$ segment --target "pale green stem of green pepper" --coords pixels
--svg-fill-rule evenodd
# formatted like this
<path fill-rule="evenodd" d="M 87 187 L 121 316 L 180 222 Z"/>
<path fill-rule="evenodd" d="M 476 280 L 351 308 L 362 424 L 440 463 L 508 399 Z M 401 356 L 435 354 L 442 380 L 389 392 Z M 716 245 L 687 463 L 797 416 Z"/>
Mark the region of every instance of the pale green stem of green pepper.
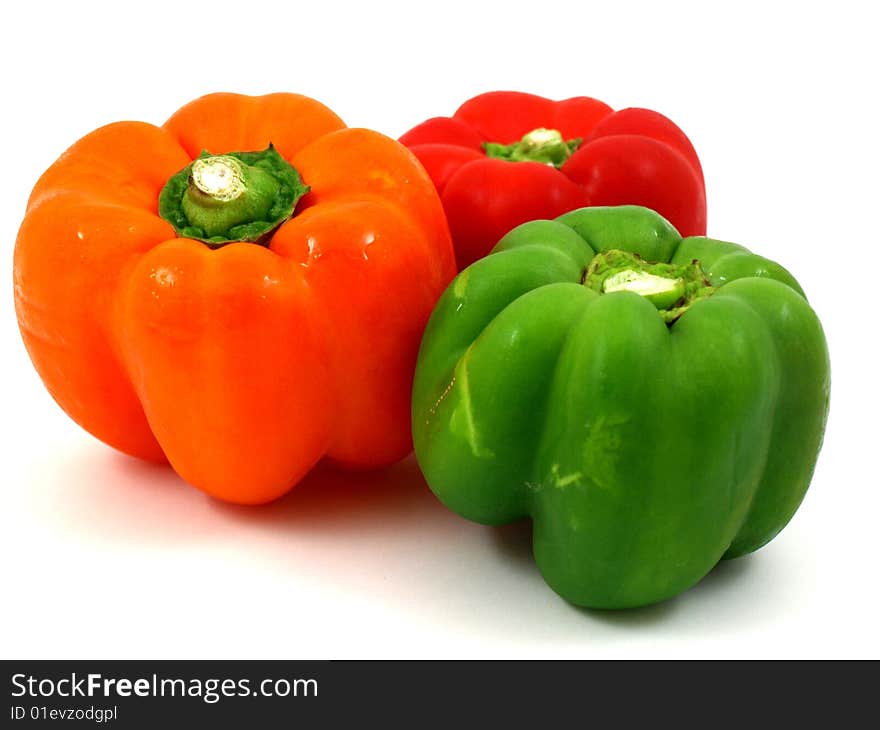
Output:
<path fill-rule="evenodd" d="M 653 304 L 667 323 L 675 321 L 696 301 L 712 294 L 714 290 L 697 261 L 682 265 L 666 263 L 645 262 L 639 255 L 619 250 L 609 250 L 595 255 L 584 275 L 584 285 L 601 294 L 628 291 L 641 295 Z"/>

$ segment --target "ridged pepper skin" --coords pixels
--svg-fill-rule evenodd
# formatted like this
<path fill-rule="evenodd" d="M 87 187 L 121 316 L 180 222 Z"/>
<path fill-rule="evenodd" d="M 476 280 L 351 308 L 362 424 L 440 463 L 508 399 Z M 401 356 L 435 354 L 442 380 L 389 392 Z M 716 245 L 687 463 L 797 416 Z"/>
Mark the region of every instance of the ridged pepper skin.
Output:
<path fill-rule="evenodd" d="M 502 236 L 521 223 L 540 218 L 551 218 L 584 206 L 612 206 L 634 203 L 660 212 L 685 235 L 706 234 L 706 195 L 702 169 L 696 151 L 685 133 L 668 118 L 650 109 L 630 108 L 615 111 L 602 101 L 582 96 L 559 101 L 516 91 L 493 91 L 469 99 L 451 116 L 428 119 L 399 137 L 423 163 L 441 196 L 456 250 L 459 269 L 486 255 Z M 559 158 L 545 158 L 528 154 L 512 155 L 497 148 L 512 144 L 532 133 L 544 133 L 553 129 L 573 144 Z"/>
<path fill-rule="evenodd" d="M 594 608 L 635 607 L 668 599 L 695 584 L 721 559 L 745 555 L 770 541 L 790 520 L 808 489 L 824 433 L 830 390 L 829 358 L 821 324 L 794 278 L 784 268 L 735 244 L 699 237 L 682 238 L 664 218 L 642 207 L 583 208 L 556 219 L 528 222 L 508 233 L 488 256 L 461 272 L 440 299 L 423 337 L 414 384 L 413 429 L 416 454 L 429 486 L 446 506 L 470 520 L 494 526 L 531 516 L 535 561 L 549 585 L 571 603 Z M 644 260 L 686 265 L 697 259 L 712 287 L 668 325 L 649 300 L 632 291 L 597 292 L 582 283 L 596 255 L 612 249 L 639 253 Z"/>
<path fill-rule="evenodd" d="M 110 123 L 78 141 L 37 181 L 17 238 L 14 260 L 15 303 L 21 332 L 30 357 L 52 396 L 73 419 L 99 439 L 131 455 L 170 463 L 184 479 L 217 498 L 240 503 L 265 503 L 285 493 L 322 458 L 359 468 L 388 465 L 410 452 L 410 395 L 419 340 L 433 305 L 455 273 L 453 250 L 442 208 L 429 177 L 404 146 L 374 131 L 348 128 L 330 109 L 305 96 L 281 93 L 257 97 L 220 93 L 199 98 L 176 112 L 162 127 L 138 122 Z M 273 147 L 312 189 L 265 245 L 239 241 L 216 248 L 178 234 L 159 213 L 159 197 L 167 182 L 206 150 L 214 155 Z"/>

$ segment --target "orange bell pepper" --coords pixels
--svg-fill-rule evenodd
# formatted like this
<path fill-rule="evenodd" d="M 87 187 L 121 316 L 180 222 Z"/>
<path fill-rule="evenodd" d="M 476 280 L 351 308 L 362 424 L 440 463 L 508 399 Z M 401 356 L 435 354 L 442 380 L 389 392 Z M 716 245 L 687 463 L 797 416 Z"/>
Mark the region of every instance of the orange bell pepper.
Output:
<path fill-rule="evenodd" d="M 410 452 L 410 394 L 419 339 L 433 305 L 455 273 L 453 249 L 440 202 L 426 173 L 402 145 L 376 132 L 349 128 L 328 108 L 305 96 L 212 94 L 185 105 L 162 126 L 123 121 L 102 127 L 74 144 L 36 183 L 17 238 L 14 265 L 16 311 L 26 348 L 52 396 L 75 421 L 104 442 L 139 458 L 168 461 L 185 480 L 216 497 L 238 503 L 263 503 L 284 494 L 322 458 L 359 468 L 388 465 Z M 267 163 L 245 164 L 227 153 L 268 149 L 292 177 L 311 190 L 250 243 L 212 230 L 217 219 L 246 227 L 271 215 L 279 185 Z M 182 229 L 159 216 L 159 194 L 174 177 L 184 198 L 201 212 L 194 227 Z M 193 161 L 204 149 L 211 153 L 199 172 Z M 247 186 L 259 177 L 266 189 Z"/>

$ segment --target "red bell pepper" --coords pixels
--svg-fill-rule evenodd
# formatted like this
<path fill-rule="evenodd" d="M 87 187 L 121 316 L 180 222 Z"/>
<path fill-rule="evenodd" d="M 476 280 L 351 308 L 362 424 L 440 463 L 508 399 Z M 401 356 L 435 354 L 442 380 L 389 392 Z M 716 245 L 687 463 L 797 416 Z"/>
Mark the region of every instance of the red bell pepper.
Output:
<path fill-rule="evenodd" d="M 685 134 L 669 118 L 648 109 L 630 108 L 617 111 L 600 101 L 585 96 L 558 101 L 520 92 L 488 92 L 466 101 L 451 117 L 435 117 L 420 124 L 399 138 L 422 162 L 440 193 L 455 244 L 459 269 L 486 255 L 502 236 L 517 225 L 533 219 L 552 219 L 572 209 L 588 206 L 636 204 L 654 209 L 670 221 L 684 236 L 706 235 L 706 203 L 703 173 L 696 152 Z"/>

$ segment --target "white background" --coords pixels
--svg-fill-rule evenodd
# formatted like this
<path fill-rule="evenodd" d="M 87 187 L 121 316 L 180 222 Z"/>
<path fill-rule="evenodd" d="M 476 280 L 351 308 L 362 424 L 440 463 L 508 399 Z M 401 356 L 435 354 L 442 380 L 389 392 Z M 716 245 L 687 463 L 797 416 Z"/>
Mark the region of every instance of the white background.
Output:
<path fill-rule="evenodd" d="M 5 3 L 0 58 L 3 86 L 0 240 L 8 287 L 0 305 L 0 443 L 2 447 L 0 654 L 5 658 L 617 657 L 879 657 L 877 548 L 880 519 L 877 338 L 878 330 L 878 52 L 868 3 L 644 3 L 376 3 L 145 3 Z M 465 98 L 490 89 L 519 89 L 558 98 L 586 94 L 613 105 L 654 107 L 682 125 L 698 150 L 706 172 L 710 235 L 737 241 L 783 263 L 797 276 L 826 327 L 833 368 L 832 405 L 825 444 L 808 497 L 790 526 L 769 546 L 750 557 L 722 565 L 693 590 L 660 606 L 624 613 L 588 612 L 568 605 L 545 587 L 530 558 L 527 528 L 493 530 L 466 522 L 445 510 L 428 491 L 411 459 L 385 473 L 352 477 L 325 473 L 309 480 L 280 502 L 264 508 L 237 508 L 214 502 L 182 483 L 171 471 L 122 457 L 81 431 L 51 402 L 29 362 L 15 325 L 11 280 L 12 249 L 27 195 L 39 175 L 70 143 L 99 125 L 123 118 L 162 123 L 180 104 L 209 91 L 296 91 L 319 98 L 353 126 L 368 126 L 396 136 L 427 117 L 451 113 Z M 234 57 L 211 64 L 194 60 L 204 42 L 236 50 Z"/>

